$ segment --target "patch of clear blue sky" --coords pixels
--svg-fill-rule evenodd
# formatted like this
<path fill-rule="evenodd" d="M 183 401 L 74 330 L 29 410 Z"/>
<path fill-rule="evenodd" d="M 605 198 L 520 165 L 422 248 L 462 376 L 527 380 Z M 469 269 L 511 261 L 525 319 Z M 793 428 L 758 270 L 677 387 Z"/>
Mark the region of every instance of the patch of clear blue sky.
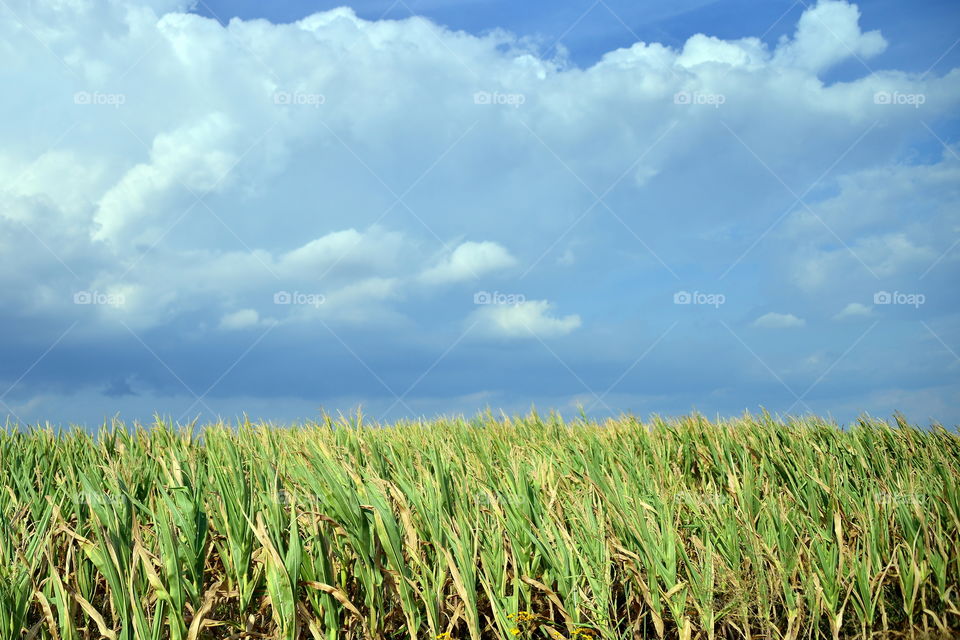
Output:
<path fill-rule="evenodd" d="M 225 22 L 236 16 L 242 19 L 262 18 L 277 23 L 294 21 L 310 14 L 348 5 L 363 19 L 402 19 L 416 13 L 450 28 L 478 35 L 497 28 L 540 39 L 545 50 L 558 41 L 568 49 L 571 61 L 582 68 L 593 64 L 607 51 L 631 45 L 634 41 L 657 42 L 679 48 L 692 34 L 703 33 L 725 39 L 762 35 L 769 45 L 793 31 L 800 14 L 813 0 L 583 0 L 563 2 L 498 0 L 360 0 L 353 2 L 330 0 L 199 0 L 195 12 Z M 890 46 L 885 53 L 869 61 L 869 69 L 895 68 L 915 72 L 940 72 L 960 65 L 960 0 L 927 0 L 916 2 L 897 0 L 859 0 L 863 30 L 881 29 Z M 862 76 L 869 71 L 858 60 L 850 60 L 831 72 L 827 82 Z"/>

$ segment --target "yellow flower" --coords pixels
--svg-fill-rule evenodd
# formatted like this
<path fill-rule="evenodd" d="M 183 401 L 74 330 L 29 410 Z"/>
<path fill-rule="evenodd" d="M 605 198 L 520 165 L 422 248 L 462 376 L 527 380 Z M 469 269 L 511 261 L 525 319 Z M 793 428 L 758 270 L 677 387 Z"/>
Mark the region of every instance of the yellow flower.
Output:
<path fill-rule="evenodd" d="M 436 636 L 437 640 L 448 640 L 452 637 L 451 636 L 450 632 L 443 632 Z"/>
<path fill-rule="evenodd" d="M 514 635 L 518 635 L 521 633 L 520 629 L 516 628 L 515 628 L 511 630 L 511 634 Z"/>

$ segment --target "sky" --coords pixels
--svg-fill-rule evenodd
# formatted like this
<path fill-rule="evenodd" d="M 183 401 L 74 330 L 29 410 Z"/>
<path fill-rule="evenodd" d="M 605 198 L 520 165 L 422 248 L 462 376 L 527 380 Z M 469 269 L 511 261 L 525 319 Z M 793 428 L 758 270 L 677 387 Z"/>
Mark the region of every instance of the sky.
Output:
<path fill-rule="evenodd" d="M 155 414 L 181 423 L 247 417 L 285 423 L 358 409 L 375 422 L 483 411 L 658 415 L 818 414 L 847 424 L 864 414 L 886 418 L 899 411 L 918 424 L 960 425 L 960 6 L 954 2 L 687 0 L 514 3 L 503 0 L 314 2 L 231 0 L 0 0 L 0 416 L 15 424 L 97 425 L 112 418 L 149 422 Z"/>

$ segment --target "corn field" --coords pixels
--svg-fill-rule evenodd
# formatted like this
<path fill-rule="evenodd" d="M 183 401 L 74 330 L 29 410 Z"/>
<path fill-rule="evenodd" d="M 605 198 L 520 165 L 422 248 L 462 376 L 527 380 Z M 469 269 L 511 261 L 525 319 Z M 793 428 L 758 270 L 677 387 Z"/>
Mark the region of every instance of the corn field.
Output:
<path fill-rule="evenodd" d="M 9 426 L 0 432 L 0 638 L 99 639 L 428 639 L 841 638 L 960 637 L 960 438 L 955 431 L 867 419 L 845 428 L 814 418 L 779 421 L 766 414 L 713 423 L 697 415 L 669 420 L 622 417 L 601 423 L 533 414 L 523 417 L 496 416 L 365 426 L 359 414 L 286 428 L 247 422 L 178 429 L 159 420 L 149 427 L 110 425 L 95 433 Z"/>

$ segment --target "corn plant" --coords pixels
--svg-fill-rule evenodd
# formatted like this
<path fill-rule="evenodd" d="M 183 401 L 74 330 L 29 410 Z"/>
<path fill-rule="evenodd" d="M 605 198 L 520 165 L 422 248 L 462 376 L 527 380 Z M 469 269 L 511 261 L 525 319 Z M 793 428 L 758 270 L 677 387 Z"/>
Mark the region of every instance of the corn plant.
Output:
<path fill-rule="evenodd" d="M 286 640 L 384 640 L 397 638 L 586 640 L 775 638 L 785 640 L 960 635 L 960 437 L 955 430 L 864 418 L 845 428 L 814 417 L 780 420 L 765 414 L 711 422 L 699 415 L 642 421 L 631 415 L 596 423 L 582 415 L 572 423 L 533 412 L 526 416 L 484 416 L 378 425 L 356 415 L 286 427 L 248 423 L 177 427 L 163 421 L 130 427 L 114 421 L 97 431 L 7 426 L 0 439 L 0 637 L 64 640 L 219 640 L 262 637 Z"/>

